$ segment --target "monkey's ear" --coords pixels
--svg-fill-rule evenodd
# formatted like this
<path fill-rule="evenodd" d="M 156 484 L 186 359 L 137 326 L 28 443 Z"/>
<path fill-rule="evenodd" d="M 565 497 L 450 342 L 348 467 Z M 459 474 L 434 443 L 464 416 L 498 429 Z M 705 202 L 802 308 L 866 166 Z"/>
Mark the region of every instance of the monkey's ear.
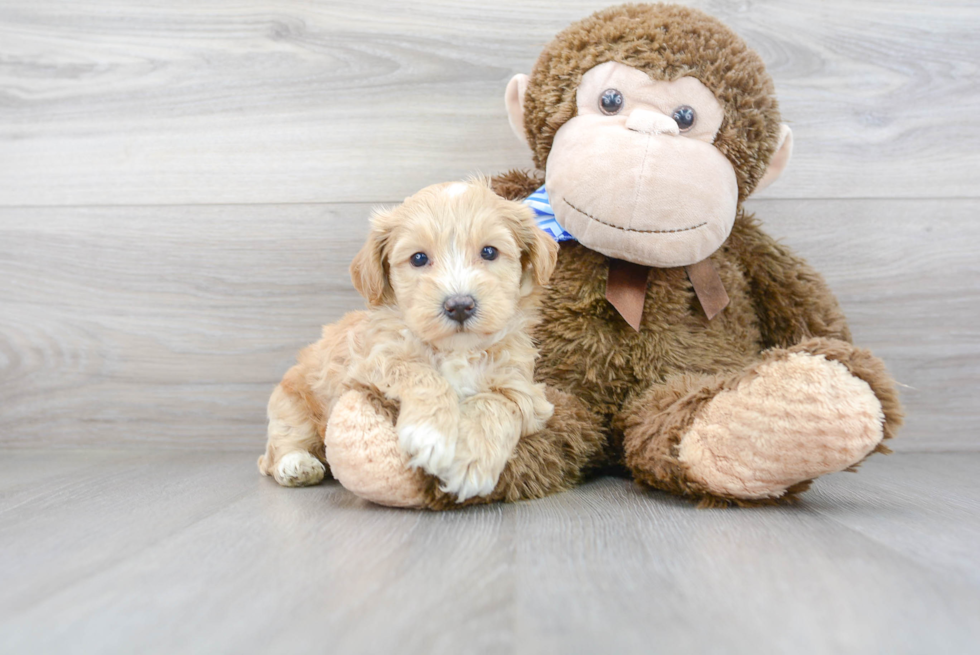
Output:
<path fill-rule="evenodd" d="M 529 76 L 525 74 L 516 74 L 510 81 L 507 86 L 505 93 L 505 103 L 509 121 L 512 130 L 523 143 L 527 144 L 527 138 L 524 123 L 524 99 L 529 80 Z"/>
<path fill-rule="evenodd" d="M 366 242 L 351 262 L 350 273 L 354 287 L 368 302 L 371 306 L 380 306 L 394 301 L 394 292 L 389 282 L 385 252 L 385 248 L 390 232 L 390 216 L 380 213 L 372 217 L 372 227 Z"/>
<path fill-rule="evenodd" d="M 791 157 L 793 146 L 793 138 L 791 129 L 785 124 L 781 124 L 779 139 L 775 153 L 772 158 L 765 174 L 752 192 L 753 195 L 767 187 L 775 181 L 782 173 L 786 168 Z"/>

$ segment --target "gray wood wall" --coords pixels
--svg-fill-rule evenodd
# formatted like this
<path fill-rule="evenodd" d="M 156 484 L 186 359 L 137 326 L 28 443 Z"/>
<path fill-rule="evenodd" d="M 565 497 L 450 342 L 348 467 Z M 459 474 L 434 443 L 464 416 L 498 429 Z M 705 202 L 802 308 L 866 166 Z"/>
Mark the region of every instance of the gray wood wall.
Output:
<path fill-rule="evenodd" d="M 501 99 L 509 76 L 529 69 L 541 47 L 563 26 L 610 2 L 505 0 L 494 2 L 284 2 L 6 0 L 0 3 L 0 445 L 69 447 L 100 444 L 257 450 L 264 438 L 264 400 L 299 348 L 317 337 L 319 326 L 362 304 L 347 280 L 346 266 L 363 238 L 371 206 L 398 201 L 426 184 L 531 164 L 527 151 L 510 133 Z M 816 263 L 842 300 L 858 342 L 881 354 L 905 388 L 909 424 L 894 447 L 903 450 L 976 450 L 980 369 L 980 38 L 980 2 L 970 1 L 694 1 L 738 30 L 767 60 L 797 144 L 789 172 L 750 206 L 779 237 Z"/>

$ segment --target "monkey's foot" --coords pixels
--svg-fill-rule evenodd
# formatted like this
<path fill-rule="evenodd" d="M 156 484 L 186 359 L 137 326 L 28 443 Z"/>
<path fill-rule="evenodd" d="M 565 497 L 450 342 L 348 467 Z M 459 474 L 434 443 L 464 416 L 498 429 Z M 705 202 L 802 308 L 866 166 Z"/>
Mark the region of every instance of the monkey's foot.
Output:
<path fill-rule="evenodd" d="M 363 392 L 352 390 L 342 396 L 332 410 L 325 434 L 326 457 L 332 474 L 344 487 L 358 496 L 381 505 L 401 507 L 421 507 L 423 502 L 424 477 L 418 470 L 408 468 L 409 459 L 399 445 L 399 438 L 392 419 Z"/>
<path fill-rule="evenodd" d="M 783 351 L 780 355 L 749 370 L 741 379 L 731 380 L 699 410 L 676 446 L 677 459 L 686 469 L 688 480 L 713 495 L 725 498 L 753 500 L 778 498 L 793 486 L 828 473 L 844 470 L 860 462 L 876 448 L 884 437 L 884 414 L 881 402 L 869 384 L 856 376 L 842 363 L 819 354 Z"/>

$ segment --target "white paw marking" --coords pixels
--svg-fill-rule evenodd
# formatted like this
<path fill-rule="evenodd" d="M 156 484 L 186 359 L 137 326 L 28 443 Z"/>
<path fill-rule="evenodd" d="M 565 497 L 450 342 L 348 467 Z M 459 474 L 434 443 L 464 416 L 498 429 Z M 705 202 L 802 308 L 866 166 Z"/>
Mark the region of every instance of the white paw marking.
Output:
<path fill-rule="evenodd" d="M 319 483 L 323 480 L 325 473 L 325 466 L 308 452 L 293 451 L 284 455 L 276 465 L 274 477 L 280 485 L 288 487 L 297 487 L 314 485 Z"/>
<path fill-rule="evenodd" d="M 429 424 L 423 424 L 401 426 L 398 430 L 399 442 L 402 448 L 410 457 L 409 466 L 413 468 L 420 468 L 433 475 L 442 478 L 452 465 L 455 454 L 455 444 L 444 434 Z"/>
<path fill-rule="evenodd" d="M 443 491 L 457 496 L 457 502 L 461 502 L 476 496 L 485 496 L 492 493 L 506 464 L 506 458 L 495 458 L 491 460 L 467 459 L 456 460 L 441 478 L 443 483 L 440 487 Z"/>
<path fill-rule="evenodd" d="M 445 485 L 440 487 L 443 491 L 457 496 L 457 502 L 462 502 L 470 498 L 478 496 L 486 496 L 493 492 L 499 477 L 499 470 L 495 476 L 473 462 L 467 468 L 464 464 L 461 471 L 452 475 Z"/>

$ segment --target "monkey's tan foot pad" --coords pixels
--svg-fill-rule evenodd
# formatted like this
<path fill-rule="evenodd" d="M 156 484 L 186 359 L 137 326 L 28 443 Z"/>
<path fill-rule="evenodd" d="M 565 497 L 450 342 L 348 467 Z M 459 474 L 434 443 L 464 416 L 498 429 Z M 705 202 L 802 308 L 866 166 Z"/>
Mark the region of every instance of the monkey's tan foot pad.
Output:
<path fill-rule="evenodd" d="M 794 353 L 762 364 L 731 388 L 721 391 L 703 407 L 678 445 L 680 461 L 686 465 L 691 478 L 718 495 L 746 499 L 777 498 L 792 485 L 853 466 L 868 455 L 883 439 L 883 411 L 880 403 L 867 383 L 851 374 L 843 364 L 817 355 Z"/>
<path fill-rule="evenodd" d="M 423 477 L 419 472 L 408 468 L 408 457 L 400 448 L 397 434 L 391 420 L 379 410 L 364 392 L 353 390 L 345 393 L 333 408 L 325 433 L 326 457 L 333 476 L 347 489 L 358 496 L 381 505 L 401 507 L 421 507 L 423 503 Z"/>

